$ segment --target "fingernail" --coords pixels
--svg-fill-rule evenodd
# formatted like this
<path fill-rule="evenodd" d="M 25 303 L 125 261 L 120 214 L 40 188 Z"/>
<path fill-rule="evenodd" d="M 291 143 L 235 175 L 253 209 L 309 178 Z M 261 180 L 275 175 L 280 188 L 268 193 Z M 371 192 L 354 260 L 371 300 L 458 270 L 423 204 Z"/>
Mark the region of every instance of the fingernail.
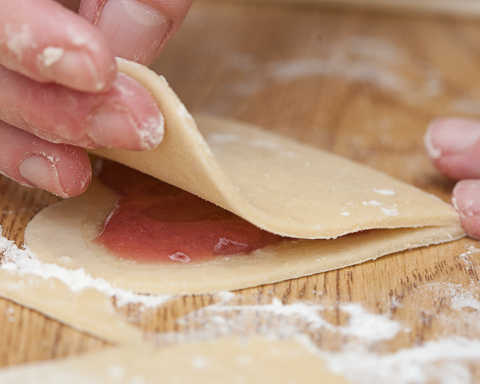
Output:
<path fill-rule="evenodd" d="M 110 147 L 134 150 L 142 150 L 155 148 L 163 139 L 163 117 L 161 114 L 150 118 L 143 119 L 139 122 L 135 121 L 131 113 L 126 109 L 120 109 L 116 106 L 103 106 L 94 111 L 87 120 L 89 124 L 89 137 L 97 144 L 102 147 Z"/>
<path fill-rule="evenodd" d="M 425 146 L 431 158 L 436 159 L 440 158 L 441 156 L 460 153 L 469 149 L 480 139 L 480 124 L 474 120 L 459 118 L 446 118 L 436 120 L 431 123 L 428 128 L 425 137 Z"/>
<path fill-rule="evenodd" d="M 480 180 L 462 180 L 456 184 L 453 193 L 452 202 L 455 208 L 462 218 L 466 218 L 478 215 L 480 214 Z"/>
<path fill-rule="evenodd" d="M 41 188 L 62 197 L 68 197 L 61 184 L 57 168 L 52 160 L 40 155 L 30 155 L 23 160 L 18 167 L 18 171 L 21 176 L 30 183 L 37 187 Z"/>
<path fill-rule="evenodd" d="M 76 51 L 64 51 L 60 48 L 48 47 L 51 48 L 50 53 L 46 52 L 47 47 L 39 59 L 40 63 L 43 67 L 43 71 L 48 74 L 52 81 L 69 87 L 77 90 L 89 92 L 102 90 L 105 86 L 106 80 L 96 67 L 91 57 L 87 53 Z"/>
<path fill-rule="evenodd" d="M 144 3 L 133 0 L 108 0 L 102 9 L 100 17 L 96 24 L 97 28 L 101 30 L 107 38 L 116 56 L 139 62 L 143 64 L 148 64 L 154 59 L 157 52 L 169 29 L 170 20 L 163 15 L 160 11 Z"/>

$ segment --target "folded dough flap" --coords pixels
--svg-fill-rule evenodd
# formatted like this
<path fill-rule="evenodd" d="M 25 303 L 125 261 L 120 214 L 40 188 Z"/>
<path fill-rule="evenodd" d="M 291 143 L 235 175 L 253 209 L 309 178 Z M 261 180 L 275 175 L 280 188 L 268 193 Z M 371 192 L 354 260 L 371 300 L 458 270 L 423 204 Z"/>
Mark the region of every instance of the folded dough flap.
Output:
<path fill-rule="evenodd" d="M 239 122 L 207 116 L 197 116 L 195 121 L 164 79 L 149 69 L 134 63 L 119 59 L 118 64 L 120 71 L 138 80 L 152 93 L 165 117 L 165 136 L 163 142 L 154 150 L 141 152 L 113 149 L 99 149 L 92 152 L 101 156 L 117 161 L 193 193 L 233 212 L 261 228 L 281 235 L 299 238 L 333 238 L 349 233 L 376 228 L 439 226 L 458 224 L 458 217 L 453 208 L 436 197 L 379 172 L 346 159 Z"/>

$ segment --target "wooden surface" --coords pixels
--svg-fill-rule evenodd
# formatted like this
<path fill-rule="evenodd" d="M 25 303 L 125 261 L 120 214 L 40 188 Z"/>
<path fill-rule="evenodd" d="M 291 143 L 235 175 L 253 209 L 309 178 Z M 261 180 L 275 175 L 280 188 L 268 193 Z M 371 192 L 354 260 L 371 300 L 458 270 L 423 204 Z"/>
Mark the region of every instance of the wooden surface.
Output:
<path fill-rule="evenodd" d="M 448 201 L 454 183 L 440 176 L 429 163 L 424 151 L 422 138 L 428 121 L 436 116 L 454 114 L 480 118 L 480 33 L 480 25 L 472 21 L 452 18 L 372 14 L 304 7 L 224 3 L 198 1 L 185 22 L 184 26 L 156 64 L 191 112 L 207 112 L 249 122 L 353 159 L 413 184 Z M 327 306 L 324 316 L 332 325 L 344 324 L 348 316 L 339 308 L 346 303 L 358 303 L 369 312 L 386 314 L 400 323 L 404 330 L 395 337 L 370 347 L 383 354 L 421 345 L 428 341 L 458 335 L 473 339 L 480 337 L 480 314 L 474 305 L 455 309 L 451 304 L 459 294 L 468 293 L 477 303 L 479 299 L 480 244 L 470 239 L 393 255 L 360 265 L 304 278 L 236 292 L 236 301 L 243 304 L 268 303 L 275 297 L 287 303 L 305 300 Z M 5 300 L 0 300 L 0 366 L 4 366 L 65 356 L 103 347 L 106 343 L 66 327 L 42 315 Z M 1 224 L 4 236 L 21 244 L 25 225 L 36 212 L 59 199 L 44 192 L 21 187 L 1 176 L 0 181 Z M 175 320 L 214 301 L 210 296 L 179 297 L 158 309 L 140 312 L 134 307 L 118 310 L 145 330 L 147 340 L 165 331 L 177 331 L 189 336 L 197 326 L 192 320 L 181 326 Z M 319 347 L 325 350 L 337 350 L 349 342 L 349 336 L 336 337 L 324 329 L 318 329 L 311 335 Z M 256 318 L 242 328 L 231 327 L 235 334 L 268 324 L 268 319 L 256 313 Z M 480 382 L 480 367 L 473 362 L 467 364 L 473 377 Z M 233 314 L 224 314 L 230 320 Z"/>
<path fill-rule="evenodd" d="M 429 15 L 460 15 L 464 17 L 478 17 L 480 14 L 480 3 L 476 0 L 242 0 L 248 2 L 267 2 L 273 4 L 300 5 L 306 5 L 337 8 L 350 10 L 353 8 L 373 11 L 412 13 L 416 14 L 421 13 Z M 233 2 L 239 0 L 229 0 Z"/>

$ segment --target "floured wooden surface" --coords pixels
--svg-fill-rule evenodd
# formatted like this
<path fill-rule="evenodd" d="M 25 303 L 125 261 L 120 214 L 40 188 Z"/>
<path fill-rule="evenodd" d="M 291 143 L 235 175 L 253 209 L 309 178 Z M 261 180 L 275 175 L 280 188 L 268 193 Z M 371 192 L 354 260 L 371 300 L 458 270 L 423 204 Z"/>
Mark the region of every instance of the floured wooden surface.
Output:
<path fill-rule="evenodd" d="M 469 17 L 476 17 L 480 16 L 480 4 L 475 0 L 244 0 L 248 2 L 256 1 L 259 2 L 273 2 L 277 4 L 297 5 L 304 4 L 323 7 L 328 6 L 348 8 L 356 8 L 369 10 L 384 11 L 396 13 L 401 12 L 408 12 L 412 14 L 448 15 L 459 15 Z"/>
<path fill-rule="evenodd" d="M 309 8 L 259 6 L 202 2 L 198 0 L 177 36 L 157 64 L 191 111 L 219 115 L 254 124 L 353 159 L 448 200 L 453 184 L 439 176 L 428 162 L 422 143 L 424 128 L 430 119 L 439 115 L 459 113 L 478 118 L 476 95 L 479 62 L 480 32 L 477 23 L 445 19 L 413 18 L 313 10 Z M 211 307 L 218 299 L 210 294 L 178 297 L 155 309 L 133 305 L 118 307 L 112 299 L 114 310 L 143 332 L 145 339 L 157 341 L 173 332 L 168 344 L 192 338 L 207 326 L 211 335 L 237 335 L 269 329 L 278 323 L 283 330 L 289 325 L 314 340 L 317 347 L 346 370 L 352 383 L 409 383 L 405 375 L 414 371 L 440 383 L 451 384 L 451 379 L 479 381 L 480 373 L 474 351 L 479 338 L 478 288 L 480 259 L 476 240 L 465 239 L 451 243 L 402 253 L 352 267 L 237 292 L 229 307 Z M 77 354 L 106 346 L 104 342 L 8 300 L 0 299 L 0 365 L 5 366 Z M 21 245 L 26 224 L 35 213 L 59 199 L 42 192 L 20 187 L 0 176 L 0 203 L 3 234 Z M 344 331 L 350 320 L 360 321 L 363 317 L 345 311 L 351 303 L 369 314 L 386 316 L 398 325 L 399 332 L 384 339 L 369 340 Z M 306 317 L 293 316 L 285 325 L 272 310 L 260 310 L 259 305 L 269 305 L 274 298 L 282 301 L 287 310 L 306 301 L 322 307 L 321 317 L 334 328 L 313 327 Z"/>

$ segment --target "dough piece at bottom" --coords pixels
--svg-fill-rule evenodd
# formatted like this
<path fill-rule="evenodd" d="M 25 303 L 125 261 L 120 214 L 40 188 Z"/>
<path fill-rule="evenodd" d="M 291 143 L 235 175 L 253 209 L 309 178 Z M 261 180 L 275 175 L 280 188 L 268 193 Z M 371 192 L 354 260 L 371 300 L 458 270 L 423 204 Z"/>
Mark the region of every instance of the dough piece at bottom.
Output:
<path fill-rule="evenodd" d="M 93 289 L 85 289 L 75 292 L 68 286 L 56 279 L 52 278 L 47 279 L 29 274 L 21 274 L 17 271 L 6 271 L 0 268 L 0 296 L 18 304 L 37 311 L 78 330 L 100 338 L 109 342 L 121 344 L 142 341 L 143 333 L 140 328 L 130 324 L 117 313 L 111 298 Z"/>
<path fill-rule="evenodd" d="M 207 384 L 241 383 L 260 384 L 273 383 L 277 384 L 298 383 L 346 384 L 347 380 L 328 371 L 324 362 L 299 343 L 291 340 L 276 341 L 257 336 L 247 339 L 226 338 L 205 342 L 193 342 L 170 346 L 160 349 L 136 346 L 105 350 L 86 354 L 82 356 L 45 363 L 39 363 L 6 369 L 0 372 L 0 382 L 11 384 L 24 384 L 38 382 L 49 384 L 63 383 L 76 384 L 101 384 L 140 383 L 144 384 L 171 383 L 188 383 Z"/>

